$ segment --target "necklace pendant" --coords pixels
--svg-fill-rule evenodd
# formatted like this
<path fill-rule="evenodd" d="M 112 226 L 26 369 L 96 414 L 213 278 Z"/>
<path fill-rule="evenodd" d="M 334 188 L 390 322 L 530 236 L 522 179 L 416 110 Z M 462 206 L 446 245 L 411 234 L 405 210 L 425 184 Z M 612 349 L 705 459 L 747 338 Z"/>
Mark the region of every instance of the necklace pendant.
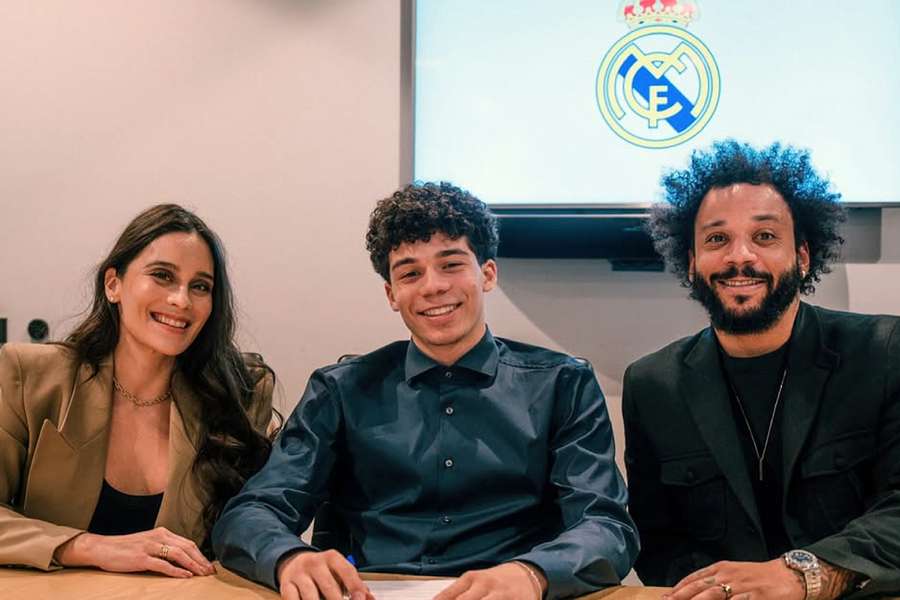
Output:
<path fill-rule="evenodd" d="M 763 482 L 764 478 L 764 473 L 763 460 L 759 460 L 758 462 L 758 466 L 759 482 Z"/>

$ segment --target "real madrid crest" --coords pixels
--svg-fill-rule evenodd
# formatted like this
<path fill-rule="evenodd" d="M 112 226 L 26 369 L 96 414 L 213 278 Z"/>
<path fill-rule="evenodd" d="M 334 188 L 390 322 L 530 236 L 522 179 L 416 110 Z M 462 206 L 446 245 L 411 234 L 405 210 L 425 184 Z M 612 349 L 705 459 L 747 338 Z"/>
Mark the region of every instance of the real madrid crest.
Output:
<path fill-rule="evenodd" d="M 619 137 L 633 144 L 648 148 L 667 148 L 683 143 L 698 134 L 711 119 L 717 107 L 720 91 L 720 75 L 715 61 L 706 44 L 685 29 L 700 16 L 697 2 L 693 0 L 624 0 L 619 7 L 618 17 L 632 30 L 615 43 L 606 54 L 597 73 L 596 94 L 599 109 L 606 122 Z"/>

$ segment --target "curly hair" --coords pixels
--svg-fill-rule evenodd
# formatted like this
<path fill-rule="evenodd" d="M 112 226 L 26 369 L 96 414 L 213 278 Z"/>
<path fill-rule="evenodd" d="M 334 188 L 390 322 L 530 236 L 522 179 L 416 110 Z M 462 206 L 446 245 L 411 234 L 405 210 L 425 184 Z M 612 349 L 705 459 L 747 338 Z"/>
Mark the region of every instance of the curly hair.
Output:
<path fill-rule="evenodd" d="M 379 201 L 371 214 L 366 239 L 366 245 L 374 270 L 390 283 L 389 254 L 402 244 L 429 240 L 433 234 L 440 232 L 455 240 L 465 235 L 479 263 L 496 258 L 499 241 L 498 221 L 486 204 L 468 192 L 447 182 L 431 183 L 414 182 L 395 192 L 390 196 Z"/>
<path fill-rule="evenodd" d="M 798 246 L 805 241 L 809 245 L 810 267 L 800 285 L 801 294 L 813 293 L 821 275 L 831 271 L 830 264 L 838 258 L 843 239 L 839 234 L 840 225 L 846 218 L 845 209 L 839 204 L 840 194 L 833 191 L 829 181 L 817 173 L 811 164 L 809 151 L 775 143 L 761 150 L 732 139 L 715 142 L 709 149 L 692 151 L 689 168 L 682 170 L 673 170 L 664 174 L 661 180 L 665 195 L 665 202 L 655 204 L 651 209 L 648 229 L 656 249 L 684 287 L 689 287 L 689 253 L 693 250 L 695 220 L 701 204 L 709 190 L 742 183 L 771 185 L 785 200 L 793 218 L 795 239 Z"/>

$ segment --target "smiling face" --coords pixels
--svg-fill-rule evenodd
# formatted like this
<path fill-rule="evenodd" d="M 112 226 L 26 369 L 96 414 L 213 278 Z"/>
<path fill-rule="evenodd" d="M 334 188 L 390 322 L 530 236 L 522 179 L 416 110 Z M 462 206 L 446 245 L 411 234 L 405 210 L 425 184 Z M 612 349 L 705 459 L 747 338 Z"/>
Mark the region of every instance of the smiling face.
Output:
<path fill-rule="evenodd" d="M 390 306 L 400 314 L 418 348 L 441 364 L 452 364 L 478 343 L 485 331 L 485 317 L 484 294 L 495 287 L 497 279 L 497 264 L 490 258 L 480 265 L 465 236 L 454 239 L 438 231 L 426 242 L 404 243 L 389 253 L 390 282 L 384 285 Z"/>
<path fill-rule="evenodd" d="M 206 242 L 197 234 L 176 232 L 160 236 L 145 247 L 126 268 L 124 274 L 118 273 L 112 267 L 105 272 L 105 286 L 107 298 L 118 306 L 120 321 L 118 344 L 142 353 L 151 352 L 170 357 L 178 356 L 188 348 L 202 329 L 212 311 L 212 293 L 214 268 L 212 255 Z"/>
<path fill-rule="evenodd" d="M 803 275 L 809 268 L 809 252 L 805 242 L 798 246 L 795 239 L 793 218 L 786 202 L 772 186 L 741 183 L 710 190 L 703 199 L 695 220 L 694 233 L 694 250 L 689 258 L 693 294 L 707 309 L 716 328 L 731 333 L 759 333 L 771 328 L 797 298 Z"/>

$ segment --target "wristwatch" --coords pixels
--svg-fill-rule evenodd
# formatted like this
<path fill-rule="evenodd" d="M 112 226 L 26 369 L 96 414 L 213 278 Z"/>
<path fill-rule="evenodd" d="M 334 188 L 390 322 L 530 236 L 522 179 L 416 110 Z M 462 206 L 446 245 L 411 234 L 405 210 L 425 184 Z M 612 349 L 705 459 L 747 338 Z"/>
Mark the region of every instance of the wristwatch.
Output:
<path fill-rule="evenodd" d="M 817 600 L 822 588 L 821 569 L 817 556 L 805 550 L 794 549 L 784 553 L 783 558 L 786 566 L 801 573 L 804 577 L 806 589 L 806 600 Z"/>

